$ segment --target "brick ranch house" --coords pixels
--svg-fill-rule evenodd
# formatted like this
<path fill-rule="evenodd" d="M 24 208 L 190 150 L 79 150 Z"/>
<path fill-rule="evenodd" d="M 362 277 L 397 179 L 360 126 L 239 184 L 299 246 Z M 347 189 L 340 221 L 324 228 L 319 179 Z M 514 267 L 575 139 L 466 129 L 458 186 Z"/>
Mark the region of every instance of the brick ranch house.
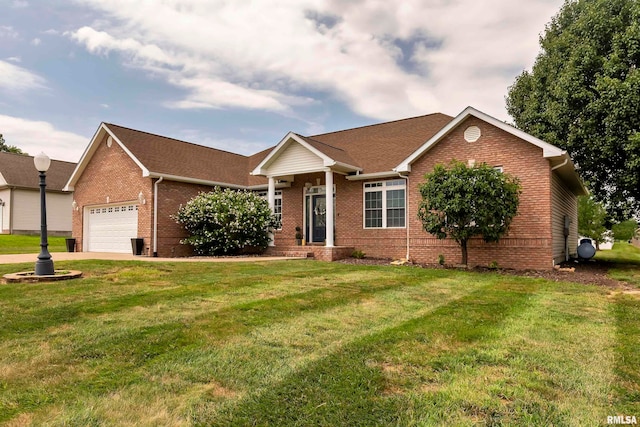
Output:
<path fill-rule="evenodd" d="M 290 132 L 274 147 L 250 156 L 244 156 L 105 123 L 100 125 L 65 188 L 74 192 L 73 234 L 81 251 L 131 252 L 130 237 L 144 238 L 144 254 L 168 257 L 189 255 L 190 249 L 178 243 L 186 234 L 172 218 L 180 206 L 199 193 L 217 186 L 261 192 L 281 221 L 282 227 L 274 233 L 273 251 L 287 251 L 295 244 L 295 227 L 301 227 L 307 247 L 319 259 L 332 260 L 347 256 L 356 248 L 373 257 L 409 258 L 420 262 L 435 263 L 441 253 L 448 264 L 460 262 L 460 248 L 451 240 L 440 240 L 422 230 L 417 214 L 420 197 L 418 186 L 437 163 L 448 163 L 454 159 L 470 164 L 486 163 L 519 178 L 523 189 L 519 211 L 508 234 L 496 243 L 485 243 L 479 238 L 469 242 L 469 265 L 487 265 L 495 260 L 502 267 L 545 269 L 574 255 L 577 245 L 577 197 L 587 192 L 566 152 L 468 106 L 455 118 L 440 113 L 307 137 Z"/>

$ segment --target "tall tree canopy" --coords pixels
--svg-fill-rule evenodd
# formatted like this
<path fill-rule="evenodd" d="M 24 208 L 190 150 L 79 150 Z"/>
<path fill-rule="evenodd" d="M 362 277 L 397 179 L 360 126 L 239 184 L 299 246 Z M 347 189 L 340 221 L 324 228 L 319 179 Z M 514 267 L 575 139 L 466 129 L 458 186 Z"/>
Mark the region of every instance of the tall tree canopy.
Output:
<path fill-rule="evenodd" d="M 7 145 L 5 140 L 2 134 L 0 134 L 0 152 L 5 152 L 17 154 L 26 154 L 19 148 L 15 146 L 9 145 Z"/>
<path fill-rule="evenodd" d="M 540 39 L 541 49 L 531 72 L 525 71 L 517 77 L 507 96 L 507 109 L 519 128 L 548 142 L 568 150 L 595 197 L 603 202 L 611 215 L 620 219 L 628 218 L 632 212 L 640 210 L 640 68 L 640 0 L 566 0 L 560 11 L 549 23 Z"/>
<path fill-rule="evenodd" d="M 418 217 L 422 222 L 424 230 L 441 239 L 450 237 L 460 245 L 462 256 L 462 264 L 467 264 L 467 243 L 470 238 L 480 236 L 487 242 L 496 242 L 507 232 L 518 208 L 521 188 L 518 180 L 484 163 L 473 167 L 468 167 L 463 163 L 454 160 L 448 168 L 441 164 L 436 165 L 431 173 L 425 174 L 425 182 L 419 186 L 422 199 L 419 208 Z"/>

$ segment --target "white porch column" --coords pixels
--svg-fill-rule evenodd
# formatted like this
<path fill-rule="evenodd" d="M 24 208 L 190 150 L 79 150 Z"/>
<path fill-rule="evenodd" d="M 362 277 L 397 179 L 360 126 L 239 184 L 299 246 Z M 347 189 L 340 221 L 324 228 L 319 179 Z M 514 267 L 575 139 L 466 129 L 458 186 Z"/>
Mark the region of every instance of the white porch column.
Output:
<path fill-rule="evenodd" d="M 269 208 L 273 214 L 275 210 L 275 178 L 270 176 L 268 179 L 268 192 L 267 197 Z M 269 242 L 269 246 L 275 246 L 274 239 L 274 234 L 270 230 L 269 235 L 270 240 Z"/>
<path fill-rule="evenodd" d="M 326 196 L 325 202 L 326 206 L 326 247 L 334 247 L 334 205 L 333 200 L 334 196 L 333 185 L 333 172 L 329 170 L 325 172 Z"/>

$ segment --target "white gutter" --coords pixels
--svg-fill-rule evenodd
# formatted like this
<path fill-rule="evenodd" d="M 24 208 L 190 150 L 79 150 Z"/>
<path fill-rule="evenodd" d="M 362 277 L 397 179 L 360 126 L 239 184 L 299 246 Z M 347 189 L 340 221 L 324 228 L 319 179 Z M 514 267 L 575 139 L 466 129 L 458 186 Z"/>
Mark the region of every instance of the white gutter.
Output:
<path fill-rule="evenodd" d="M 160 173 L 150 172 L 147 174 L 143 173 L 143 177 L 166 179 L 172 181 L 206 185 L 212 187 L 216 186 L 233 189 L 246 189 L 247 186 L 207 180 L 193 178 L 189 178 L 185 177 Z"/>
<path fill-rule="evenodd" d="M 157 243 L 158 231 L 158 184 L 163 181 L 164 177 L 162 175 L 154 184 L 154 210 L 153 233 L 153 257 L 157 257 L 157 253 L 158 245 Z"/>
<path fill-rule="evenodd" d="M 381 172 L 369 173 L 365 174 L 349 175 L 345 176 L 346 179 L 350 181 L 355 181 L 371 179 L 388 178 L 399 176 L 399 172 L 389 171 L 385 171 Z"/>
<path fill-rule="evenodd" d="M 557 165 L 551 168 L 551 171 L 553 171 L 560 168 L 561 167 L 565 166 L 569 161 L 569 157 L 566 157 L 563 163 Z"/>

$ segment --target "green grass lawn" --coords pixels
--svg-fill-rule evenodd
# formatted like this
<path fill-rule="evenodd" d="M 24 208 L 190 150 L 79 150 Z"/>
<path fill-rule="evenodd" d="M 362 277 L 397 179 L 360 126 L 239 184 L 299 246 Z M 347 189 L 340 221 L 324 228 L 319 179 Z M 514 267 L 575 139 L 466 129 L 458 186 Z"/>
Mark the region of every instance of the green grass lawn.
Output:
<path fill-rule="evenodd" d="M 611 250 L 603 251 L 598 251 L 595 258 L 600 261 L 611 263 L 609 274 L 614 279 L 627 282 L 640 288 L 640 248 L 634 246 L 626 242 L 616 242 Z"/>
<path fill-rule="evenodd" d="M 637 295 L 590 286 L 487 273 L 402 267 L 355 266 L 302 260 L 229 264 L 113 262 L 104 261 L 56 262 L 56 267 L 84 270 L 85 278 L 68 282 L 0 285 L 0 425 L 66 426 L 134 425 L 138 426 L 285 425 L 403 425 L 604 425 L 608 415 L 640 415 L 640 299 Z M 0 274 L 27 268 L 19 265 L 0 265 Z"/>
<path fill-rule="evenodd" d="M 27 254 L 32 253 L 37 255 L 40 251 L 40 236 L 12 235 L 4 235 L 0 234 L 0 254 Z M 65 237 L 48 237 L 48 248 L 50 252 L 62 252 L 66 251 Z"/>

